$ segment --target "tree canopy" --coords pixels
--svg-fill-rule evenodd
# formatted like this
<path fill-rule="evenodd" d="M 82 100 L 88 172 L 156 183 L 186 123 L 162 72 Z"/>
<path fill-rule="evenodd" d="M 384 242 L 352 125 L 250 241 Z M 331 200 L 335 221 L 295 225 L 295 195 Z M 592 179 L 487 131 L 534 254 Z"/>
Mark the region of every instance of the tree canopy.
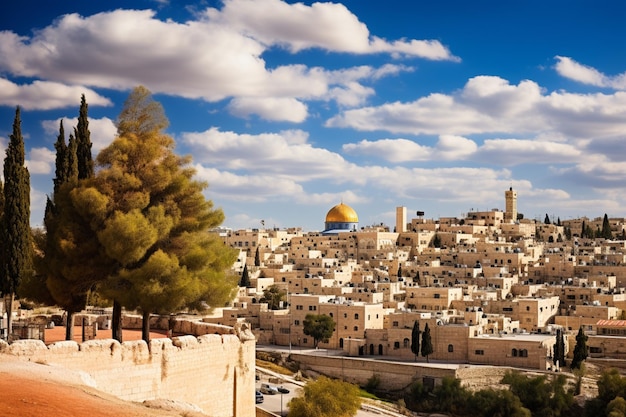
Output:
<path fill-rule="evenodd" d="M 219 226 L 224 218 L 223 211 L 213 208 L 213 203 L 205 199 L 203 192 L 207 184 L 194 179 L 195 171 L 190 165 L 191 157 L 180 157 L 174 153 L 174 140 L 161 131 L 168 124 L 160 104 L 155 102 L 146 87 L 136 87 L 128 98 L 118 120 L 118 137 L 106 148 L 101 151 L 97 158 L 98 171 L 92 182 L 86 183 L 72 192 L 72 198 L 75 206 L 82 216 L 90 219 L 90 226 L 101 249 L 101 255 L 114 265 L 107 279 L 100 283 L 98 289 L 107 298 L 116 300 L 129 309 L 140 309 L 144 315 L 144 339 L 148 338 L 149 313 L 169 314 L 183 309 L 201 310 L 222 305 L 231 300 L 237 285 L 237 276 L 226 271 L 236 260 L 237 252 L 223 244 L 217 235 L 209 233 L 210 229 Z"/>
<path fill-rule="evenodd" d="M 272 285 L 263 291 L 263 296 L 259 301 L 263 303 L 267 303 L 270 310 L 277 310 L 283 308 L 283 302 L 286 301 L 287 296 L 287 292 L 276 285 Z"/>
<path fill-rule="evenodd" d="M 322 314 L 321 315 L 307 314 L 303 323 L 303 333 L 314 338 L 314 347 L 317 348 L 319 342 L 327 343 L 334 331 L 336 324 L 332 318 L 326 315 Z"/>
<path fill-rule="evenodd" d="M 576 344 L 574 348 L 573 357 L 571 364 L 571 369 L 576 369 L 580 367 L 583 361 L 585 361 L 588 355 L 587 346 L 586 342 L 588 338 L 585 334 L 581 325 L 576 338 Z"/>
<path fill-rule="evenodd" d="M 294 398 L 288 403 L 290 410 L 287 417 L 350 417 L 355 416 L 361 405 L 361 400 L 358 386 L 343 381 L 335 380 L 322 376 L 316 380 L 305 385 L 302 391 L 302 395 Z"/>
<path fill-rule="evenodd" d="M 0 291 L 6 299 L 5 304 L 7 312 L 7 328 L 12 329 L 12 309 L 13 301 L 18 291 L 21 281 L 33 273 L 32 256 L 32 239 L 30 227 L 30 176 L 25 164 L 25 158 L 24 141 L 21 130 L 21 114 L 19 106 L 15 113 L 13 128 L 6 151 L 3 168 L 4 180 L 0 231 L 2 242 L 0 249 Z"/>
<path fill-rule="evenodd" d="M 421 350 L 421 355 L 428 360 L 429 355 L 431 355 L 434 351 L 432 341 L 431 332 L 427 322 L 424 331 L 422 335 Z"/>

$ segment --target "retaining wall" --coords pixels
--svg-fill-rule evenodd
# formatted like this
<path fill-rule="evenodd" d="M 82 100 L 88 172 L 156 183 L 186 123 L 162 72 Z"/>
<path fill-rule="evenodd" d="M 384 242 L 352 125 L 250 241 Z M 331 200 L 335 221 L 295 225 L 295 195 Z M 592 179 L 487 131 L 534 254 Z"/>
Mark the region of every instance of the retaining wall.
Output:
<path fill-rule="evenodd" d="M 144 341 L 118 342 L 113 339 L 88 341 L 80 344 L 72 341 L 57 342 L 47 346 L 41 340 L 19 340 L 9 344 L 0 340 L 0 354 L 11 355 L 20 360 L 52 365 L 83 372 L 91 386 L 125 400 L 141 402 L 145 400 L 166 399 L 196 404 L 208 415 L 219 417 L 247 417 L 255 415 L 255 339 L 247 328 L 229 328 L 200 323 L 201 330 L 208 334 L 200 336 L 187 336 L 152 340 L 149 347 Z"/>

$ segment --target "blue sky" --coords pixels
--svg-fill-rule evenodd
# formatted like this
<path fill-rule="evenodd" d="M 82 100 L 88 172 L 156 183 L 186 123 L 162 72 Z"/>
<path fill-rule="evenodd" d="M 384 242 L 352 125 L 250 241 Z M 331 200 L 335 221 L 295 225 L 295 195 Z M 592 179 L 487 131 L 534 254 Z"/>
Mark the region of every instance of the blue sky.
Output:
<path fill-rule="evenodd" d="M 471 210 L 504 209 L 504 191 L 511 187 L 518 191 L 518 209 L 526 218 L 598 216 L 626 217 L 626 24 L 626 3 L 618 1 L 385 1 L 350 0 L 336 3 L 286 2 L 277 0 L 173 1 L 24 1 L 4 4 L 0 16 L 0 147 L 3 156 L 17 105 L 22 107 L 22 127 L 31 177 L 32 225 L 42 224 L 45 196 L 51 193 L 54 168 L 54 146 L 61 117 L 68 133 L 76 123 L 81 93 L 87 96 L 94 155 L 115 138 L 115 119 L 132 87 L 144 84 L 163 105 L 180 154 L 192 154 L 198 177 L 209 182 L 205 195 L 226 213 L 225 227 L 236 228 L 282 227 L 302 227 L 306 231 L 322 230 L 326 211 L 343 200 L 357 211 L 361 225 L 394 224 L 395 206 L 424 211 L 427 218 L 464 215 Z"/>

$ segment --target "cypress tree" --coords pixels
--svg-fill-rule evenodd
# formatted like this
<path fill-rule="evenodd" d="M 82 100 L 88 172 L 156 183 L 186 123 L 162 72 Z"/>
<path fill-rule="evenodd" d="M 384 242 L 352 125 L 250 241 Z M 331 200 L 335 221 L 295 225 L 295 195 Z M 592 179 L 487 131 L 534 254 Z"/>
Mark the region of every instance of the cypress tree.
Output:
<path fill-rule="evenodd" d="M 246 287 L 246 288 L 250 286 L 250 282 L 249 275 L 247 267 L 247 265 L 244 265 L 244 270 L 243 268 L 241 279 L 239 285 L 241 287 Z"/>
<path fill-rule="evenodd" d="M 259 267 L 261 265 L 260 258 L 260 253 L 259 246 L 257 246 L 255 254 L 255 261 L 254 265 L 257 267 Z"/>
<path fill-rule="evenodd" d="M 429 360 L 428 356 L 434 352 L 432 342 L 431 333 L 429 327 L 427 322 L 422 336 L 421 351 L 421 355 L 427 359 L 427 363 Z"/>
<path fill-rule="evenodd" d="M 3 246 L 2 244 L 0 275 L 0 289 L 5 298 L 5 306 L 7 314 L 7 325 L 9 340 L 11 339 L 12 319 L 12 306 L 19 286 L 22 280 L 32 273 L 32 239 L 30 227 L 30 176 L 25 164 L 25 157 L 24 142 L 21 130 L 21 119 L 20 108 L 17 106 L 13 127 L 13 131 L 10 137 L 4 162 L 4 206 L 1 229 Z"/>
<path fill-rule="evenodd" d="M 553 363 L 563 368 L 566 364 L 565 359 L 565 345 L 563 331 L 559 328 L 557 331 L 555 344 L 553 346 Z"/>
<path fill-rule="evenodd" d="M 419 355 L 420 351 L 420 338 L 421 330 L 420 332 L 419 322 L 415 319 L 412 331 L 411 348 L 412 354 L 413 352 L 415 356 L 415 360 L 417 360 L 417 356 Z"/>
<path fill-rule="evenodd" d="M 81 97 L 81 103 L 77 126 L 74 131 L 77 143 L 77 147 L 76 151 L 78 168 L 78 179 L 92 178 L 94 174 L 94 163 L 92 157 L 92 144 L 90 140 L 90 135 L 88 117 L 88 106 L 84 93 Z"/>
<path fill-rule="evenodd" d="M 581 326 L 576 337 L 576 343 L 573 354 L 573 358 L 571 364 L 571 369 L 579 369 L 582 363 L 586 359 L 588 355 L 586 342 L 588 337 L 584 333 L 582 326 Z"/>
<path fill-rule="evenodd" d="M 611 229 L 608 217 L 606 213 L 604 215 L 601 233 L 601 237 L 609 240 L 613 239 L 613 235 Z"/>

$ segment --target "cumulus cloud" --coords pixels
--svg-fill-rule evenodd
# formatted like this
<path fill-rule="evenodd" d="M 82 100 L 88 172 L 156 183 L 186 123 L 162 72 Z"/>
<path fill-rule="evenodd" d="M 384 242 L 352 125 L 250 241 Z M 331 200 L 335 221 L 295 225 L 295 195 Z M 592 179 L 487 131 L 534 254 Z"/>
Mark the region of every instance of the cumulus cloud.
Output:
<path fill-rule="evenodd" d="M 195 161 L 218 168 L 232 170 L 254 171 L 258 175 L 271 174 L 275 176 L 284 176 L 293 180 L 308 181 L 315 179 L 331 179 L 335 181 L 345 181 L 351 178 L 358 169 L 356 165 L 347 162 L 343 157 L 326 149 L 315 147 L 308 143 L 308 136 L 304 131 L 296 130 L 255 135 L 221 131 L 215 127 L 203 132 L 193 132 L 183 133 L 181 138 L 184 143 L 191 148 Z"/>
<path fill-rule="evenodd" d="M 343 145 L 343 149 L 346 153 L 361 155 L 376 156 L 382 159 L 392 162 L 428 161 L 437 160 L 457 160 L 467 158 L 477 151 L 477 146 L 475 142 L 469 139 L 463 137 L 451 135 L 442 135 L 439 139 L 435 147 L 430 147 L 421 145 L 411 140 L 401 138 L 397 139 L 383 139 L 375 141 L 363 140 L 357 143 L 349 143 Z"/>
<path fill-rule="evenodd" d="M 367 54 L 384 53 L 439 60 L 455 60 L 451 53 L 437 41 L 403 40 L 389 42 L 371 36 L 366 26 L 343 5 L 330 3 L 289 4 L 279 0 L 226 0 L 221 9 L 209 8 L 192 20 L 181 22 L 159 20 L 153 10 L 117 10 L 86 16 L 68 14 L 60 17 L 50 25 L 34 33 L 32 37 L 21 36 L 9 31 L 0 32 L 0 71 L 23 77 L 47 79 L 45 83 L 36 80 L 29 88 L 34 90 L 32 97 L 42 90 L 47 100 L 34 100 L 22 105 L 45 109 L 63 106 L 65 95 L 76 96 L 68 85 L 78 84 L 98 88 L 128 90 L 141 83 L 153 92 L 209 101 L 236 98 L 231 107 L 243 115 L 256 114 L 268 120 L 303 121 L 304 100 L 336 100 L 342 105 L 357 105 L 374 92 L 358 82 L 364 77 L 374 80 L 405 70 L 402 66 L 386 65 L 379 69 L 368 69 L 368 74 L 339 77 L 334 73 L 318 68 L 309 68 L 295 61 L 272 68 L 267 67 L 263 54 L 272 47 L 284 47 L 294 53 L 306 48 L 318 48 L 329 52 Z M 0 98 L 0 103 L 13 104 L 11 91 L 16 89 L 5 81 Z M 94 105 L 110 105 L 107 100 L 94 94 L 88 101 Z M 300 102 L 291 113 L 281 112 L 288 100 Z M 172 82 L 172 74 L 176 74 L 176 82 Z M 271 113 L 272 105 L 278 111 Z"/>
<path fill-rule="evenodd" d="M 584 65 L 577 62 L 571 58 L 562 56 L 556 56 L 557 62 L 555 68 L 558 74 L 566 78 L 585 84 L 598 87 L 606 87 L 618 90 L 622 90 L 626 89 L 626 72 L 612 77 L 606 75 L 593 67 Z"/>
<path fill-rule="evenodd" d="M 266 120 L 279 120 L 297 123 L 304 121 L 307 116 L 307 106 L 303 103 L 293 98 L 258 98 L 243 97 L 232 99 L 227 108 L 231 114 L 244 118 L 250 115 L 255 114 Z"/>
<path fill-rule="evenodd" d="M 81 94 L 85 94 L 86 99 L 89 104 L 95 106 L 111 106 L 112 102 L 107 98 L 102 96 L 91 89 L 83 86 L 67 85 L 58 82 L 42 81 L 34 81 L 29 84 L 19 85 L 5 78 L 0 78 L 0 106 L 20 107 L 27 110 L 46 110 L 76 106 L 80 103 Z"/>
<path fill-rule="evenodd" d="M 505 132 L 512 133 L 553 131 L 561 134 L 560 128 L 569 135 L 585 136 L 592 131 L 605 135 L 624 131 L 626 111 L 626 93 L 618 92 L 612 95 L 600 94 L 576 94 L 561 92 L 553 92 L 546 95 L 536 83 L 524 80 L 517 85 L 512 85 L 499 77 L 481 76 L 470 79 L 462 90 L 453 95 L 433 94 L 408 103 L 397 102 L 384 104 L 380 106 L 348 110 L 328 120 L 326 124 L 332 127 L 349 127 L 364 131 L 385 130 L 397 133 L 426 134 L 437 134 L 443 132 L 462 135 L 495 132 Z M 573 123 L 575 128 L 567 130 Z"/>
<path fill-rule="evenodd" d="M 209 21 L 222 23 L 223 25 L 235 28 L 267 45 L 280 45 L 295 53 L 305 49 L 318 48 L 330 51 L 362 54 L 375 53 L 389 53 L 394 55 L 411 56 L 435 60 L 457 60 L 446 47 L 436 40 L 398 40 L 390 42 L 374 36 L 370 36 L 367 26 L 362 22 L 342 4 L 316 2 L 309 6 L 301 3 L 289 4 L 280 0 L 226 0 L 221 10 L 210 8 L 206 10 L 206 17 Z"/>
<path fill-rule="evenodd" d="M 55 153 L 50 150 L 51 149 L 37 147 L 30 150 L 28 160 L 26 161 L 26 165 L 28 169 L 30 174 L 49 174 L 52 172 L 55 161 Z"/>

